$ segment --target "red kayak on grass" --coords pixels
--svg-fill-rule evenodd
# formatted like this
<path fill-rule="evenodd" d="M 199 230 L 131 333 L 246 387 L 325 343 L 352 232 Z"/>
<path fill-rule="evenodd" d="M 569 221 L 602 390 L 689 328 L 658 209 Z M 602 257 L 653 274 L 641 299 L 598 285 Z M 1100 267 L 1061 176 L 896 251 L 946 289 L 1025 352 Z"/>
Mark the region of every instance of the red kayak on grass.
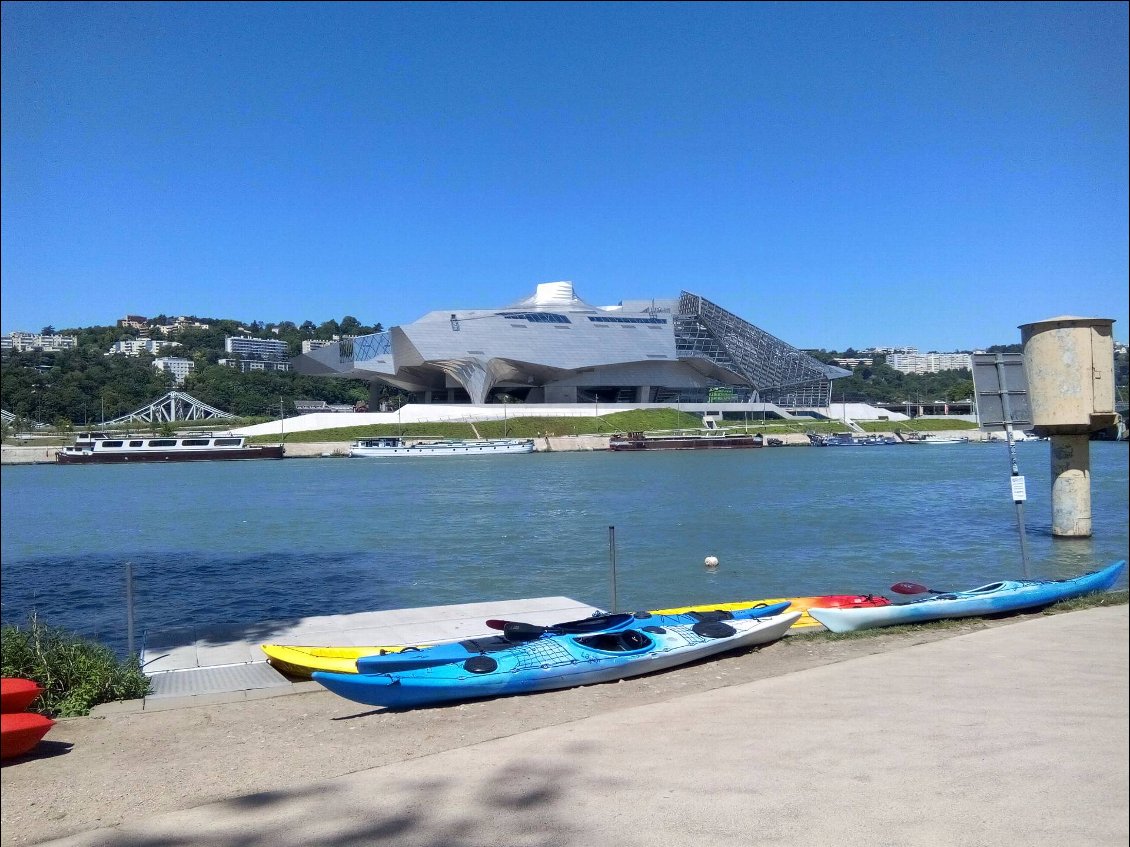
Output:
<path fill-rule="evenodd" d="M 44 689 L 31 679 L 3 677 L 0 681 L 0 712 L 6 714 L 23 712 L 37 699 Z"/>
<path fill-rule="evenodd" d="M 55 723 L 53 720 L 37 713 L 22 712 L 0 714 L 0 759 L 9 759 L 24 755 L 32 750 L 42 739 Z"/>

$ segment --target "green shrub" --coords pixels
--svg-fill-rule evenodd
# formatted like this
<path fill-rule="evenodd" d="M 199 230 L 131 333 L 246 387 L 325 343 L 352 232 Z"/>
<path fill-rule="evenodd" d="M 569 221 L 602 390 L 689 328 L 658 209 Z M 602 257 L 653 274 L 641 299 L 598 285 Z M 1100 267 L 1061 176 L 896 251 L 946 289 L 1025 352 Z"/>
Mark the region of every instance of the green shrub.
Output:
<path fill-rule="evenodd" d="M 108 647 L 45 624 L 33 614 L 25 628 L 8 624 L 2 625 L 2 660 L 0 664 L 3 676 L 32 679 L 45 690 L 30 708 L 49 717 L 67 717 L 85 715 L 95 706 L 105 703 L 143 697 L 149 692 L 150 682 L 142 671 L 137 656 L 120 661 Z"/>

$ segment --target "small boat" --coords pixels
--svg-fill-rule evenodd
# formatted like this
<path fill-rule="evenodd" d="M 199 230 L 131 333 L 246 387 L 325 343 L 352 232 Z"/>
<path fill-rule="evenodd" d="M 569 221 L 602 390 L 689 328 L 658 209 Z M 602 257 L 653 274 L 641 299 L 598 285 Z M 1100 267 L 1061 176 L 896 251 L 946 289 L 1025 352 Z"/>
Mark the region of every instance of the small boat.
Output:
<path fill-rule="evenodd" d="M 546 630 L 557 630 L 561 633 L 581 634 L 627 626 L 654 616 L 663 615 L 674 621 L 677 615 L 682 623 L 693 623 L 701 620 L 759 616 L 766 617 L 782 612 L 789 607 L 789 601 L 779 600 L 766 602 L 753 601 L 715 606 L 684 607 L 678 610 L 613 614 L 603 613 L 579 620 L 555 624 L 547 627 L 518 624 L 507 633 L 505 626 L 494 627 L 490 624 L 507 624 L 516 622 L 488 621 L 488 628 L 501 628 L 502 636 L 485 636 L 454 642 L 412 645 L 332 646 L 301 646 L 266 644 L 259 645 L 273 667 L 292 676 L 309 678 L 314 671 L 341 673 L 357 673 L 359 661 L 363 659 L 371 669 L 382 665 L 385 670 L 403 669 L 463 660 L 478 653 L 492 652 L 512 646 L 517 641 L 529 640 L 532 630 L 537 635 L 549 634 Z"/>
<path fill-rule="evenodd" d="M 45 690 L 34 681 L 26 678 L 6 677 L 0 679 L 0 712 L 6 714 L 24 712 L 40 695 Z"/>
<path fill-rule="evenodd" d="M 759 448 L 765 446 L 764 437 L 759 433 L 755 435 L 728 435 L 723 432 L 704 434 L 672 435 L 661 435 L 649 436 L 641 432 L 629 432 L 610 436 L 609 441 L 609 449 L 615 451 L 711 449 Z"/>
<path fill-rule="evenodd" d="M 530 439 L 461 439 L 413 442 L 398 436 L 361 438 L 352 444 L 348 456 L 372 458 L 426 456 L 468 456 L 510 454 L 526 454 L 534 452 L 534 441 Z"/>
<path fill-rule="evenodd" d="M 313 679 L 340 696 L 367 705 L 404 708 L 471 699 L 552 690 L 616 680 L 673 667 L 740 648 L 770 643 L 782 637 L 800 613 L 788 613 L 768 618 L 706 622 L 668 627 L 649 625 L 585 635 L 561 635 L 538 638 L 489 655 L 475 655 L 463 661 L 396 673 L 356 674 L 313 673 Z"/>
<path fill-rule="evenodd" d="M 1042 607 L 1060 601 L 1106 591 L 1123 575 L 1127 561 L 1121 560 L 1101 570 L 1066 580 L 1025 580 L 993 582 L 970 590 L 950 593 L 932 592 L 932 596 L 906 603 L 869 608 L 810 609 L 810 615 L 830 630 L 839 633 L 884 626 L 919 623 L 941 619 L 989 615 Z M 929 590 L 915 585 L 916 591 Z"/>
<path fill-rule="evenodd" d="M 787 603 L 789 611 L 802 613 L 792 626 L 794 630 L 822 626 L 810 613 L 811 608 L 849 608 L 878 607 L 891 605 L 892 601 L 884 596 L 872 594 L 857 595 L 830 595 L 784 598 L 771 598 L 754 601 L 735 603 L 726 603 L 709 606 L 691 606 L 657 610 L 652 613 L 659 615 L 675 614 L 710 609 L 732 612 L 738 612 L 756 606 L 769 606 L 780 603 Z"/>
<path fill-rule="evenodd" d="M 475 655 L 484 655 L 512 649 L 515 645 L 538 639 L 564 635 L 582 635 L 611 632 L 644 626 L 667 627 L 711 622 L 768 618 L 782 613 L 789 607 L 787 602 L 770 606 L 759 606 L 735 612 L 717 610 L 693 611 L 683 614 L 658 615 L 650 612 L 607 614 L 545 626 L 513 621 L 488 621 L 488 626 L 502 630 L 502 635 L 437 645 L 416 650 L 360 657 L 356 662 L 356 671 L 361 674 L 374 674 L 406 671 L 463 661 Z"/>
<path fill-rule="evenodd" d="M 857 438 L 849 433 L 838 433 L 831 435 L 824 435 L 810 434 L 809 439 L 814 446 L 829 447 L 874 446 L 886 446 L 897 445 L 905 443 L 894 437 L 890 436 L 871 435 Z"/>
<path fill-rule="evenodd" d="M 0 759 L 9 759 L 24 755 L 32 750 L 56 722 L 41 714 L 27 712 L 0 714 Z"/>
<path fill-rule="evenodd" d="M 259 646 L 273 667 L 292 676 L 309 678 L 314 671 L 342 673 L 358 673 L 358 661 L 366 657 L 370 660 L 388 659 L 388 668 L 405 668 L 465 659 L 469 656 L 511 645 L 515 642 L 501 636 L 484 636 L 457 642 L 448 642 L 414 645 L 304 646 L 265 644 Z M 594 616 L 575 623 L 577 632 L 591 632 L 629 624 L 633 619 L 631 614 Z M 560 624 L 556 626 L 571 626 L 571 624 Z"/>
<path fill-rule="evenodd" d="M 283 459 L 285 449 L 280 445 L 247 445 L 245 437 L 226 433 L 203 432 L 178 436 L 146 436 L 118 435 L 97 432 L 78 435 L 74 444 L 55 453 L 58 464 L 94 464 L 269 459 Z"/>

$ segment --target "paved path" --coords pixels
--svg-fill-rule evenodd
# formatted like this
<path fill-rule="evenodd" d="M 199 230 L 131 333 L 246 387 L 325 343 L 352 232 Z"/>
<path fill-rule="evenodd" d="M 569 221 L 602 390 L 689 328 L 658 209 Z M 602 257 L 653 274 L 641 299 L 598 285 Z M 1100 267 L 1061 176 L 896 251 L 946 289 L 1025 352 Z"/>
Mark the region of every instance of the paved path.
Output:
<path fill-rule="evenodd" d="M 125 825 L 50 842 L 54 845 L 224 845 L 288 847 L 331 845 L 596 847 L 783 845 L 813 847 L 984 847 L 990 845 L 1125 847 L 1128 840 L 1128 607 L 1123 605 L 1038 617 L 927 643 L 905 642 L 885 652 L 628 708 L 295 786 L 147 817 L 143 809 Z M 363 733 L 392 727 L 360 706 L 343 724 Z M 438 721 L 460 720 L 460 706 L 431 710 Z M 299 756 L 269 764 L 271 768 L 303 768 Z M 537 710 L 539 696 L 507 699 Z M 329 726 L 319 745 L 344 732 Z M 216 774 L 235 763 L 214 761 Z"/>

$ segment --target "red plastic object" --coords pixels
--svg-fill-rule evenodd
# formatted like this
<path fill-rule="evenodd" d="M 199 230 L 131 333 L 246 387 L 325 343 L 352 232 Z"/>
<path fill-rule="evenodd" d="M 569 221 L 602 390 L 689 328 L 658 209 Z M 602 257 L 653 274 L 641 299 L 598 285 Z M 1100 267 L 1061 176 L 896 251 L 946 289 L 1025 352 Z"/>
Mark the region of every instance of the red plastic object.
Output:
<path fill-rule="evenodd" d="M 7 714 L 24 712 L 31 703 L 41 694 L 44 689 L 32 680 L 21 678 L 1 678 L 0 683 L 0 712 Z"/>
<path fill-rule="evenodd" d="M 891 601 L 887 598 L 880 595 L 826 595 L 807 599 L 813 601 L 807 603 L 807 607 L 824 608 L 869 607 L 878 607 L 891 605 Z"/>
<path fill-rule="evenodd" d="M 34 748 L 56 722 L 40 714 L 23 712 L 13 714 L 5 713 L 0 715 L 0 759 L 8 759 L 24 755 Z"/>

